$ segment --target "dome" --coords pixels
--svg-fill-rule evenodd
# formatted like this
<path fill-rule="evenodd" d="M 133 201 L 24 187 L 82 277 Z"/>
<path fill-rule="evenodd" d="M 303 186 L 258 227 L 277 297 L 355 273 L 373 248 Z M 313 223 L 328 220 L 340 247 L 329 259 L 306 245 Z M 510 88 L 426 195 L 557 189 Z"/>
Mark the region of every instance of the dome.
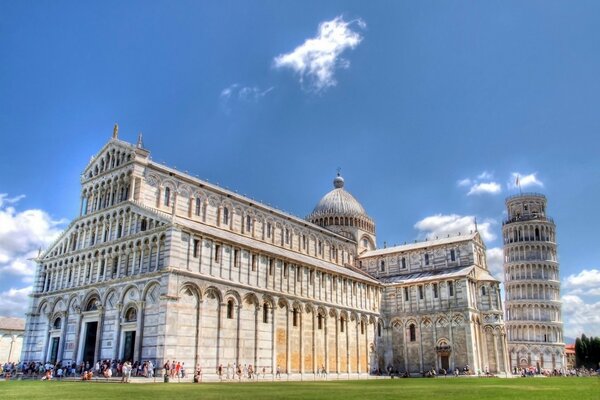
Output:
<path fill-rule="evenodd" d="M 334 188 L 320 200 L 308 218 L 311 219 L 322 216 L 349 216 L 347 217 L 363 216 L 368 217 L 366 212 L 362 205 L 348 192 L 344 188 L 344 179 L 338 173 L 333 182 Z"/>

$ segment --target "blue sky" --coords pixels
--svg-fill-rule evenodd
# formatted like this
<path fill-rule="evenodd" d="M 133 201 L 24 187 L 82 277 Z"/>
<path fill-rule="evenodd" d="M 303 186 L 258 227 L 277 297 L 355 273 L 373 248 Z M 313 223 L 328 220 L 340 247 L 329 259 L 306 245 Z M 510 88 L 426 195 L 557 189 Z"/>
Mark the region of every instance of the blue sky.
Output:
<path fill-rule="evenodd" d="M 31 283 L 31 255 L 50 241 L 79 210 L 79 175 L 89 160 L 110 137 L 114 122 L 119 122 L 121 139 L 134 141 L 141 130 L 154 160 L 161 161 L 301 216 L 308 215 L 321 196 L 329 190 L 337 167 L 341 167 L 347 189 L 359 199 L 376 222 L 379 246 L 472 229 L 472 220 L 476 217 L 489 250 L 489 261 L 494 271 L 501 271 L 501 231 L 505 196 L 516 193 L 513 174 L 520 174 L 524 189 L 547 194 L 549 213 L 557 222 L 566 336 L 600 335 L 600 249 L 597 230 L 600 214 L 595 212 L 599 194 L 598 149 L 600 77 L 600 4 L 596 2 L 347 1 L 93 2 L 2 2 L 0 9 L 0 313 L 17 313 Z"/>

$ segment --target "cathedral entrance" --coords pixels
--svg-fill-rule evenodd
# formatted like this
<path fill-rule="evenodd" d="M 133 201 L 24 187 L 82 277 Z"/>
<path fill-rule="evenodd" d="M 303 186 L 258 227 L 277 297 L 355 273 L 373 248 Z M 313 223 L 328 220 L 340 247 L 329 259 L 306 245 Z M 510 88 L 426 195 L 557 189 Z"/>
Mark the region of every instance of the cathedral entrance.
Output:
<path fill-rule="evenodd" d="M 58 355 L 58 351 L 60 339 L 59 337 L 52 337 L 51 340 L 50 355 L 49 362 L 53 364 L 57 362 Z"/>
<path fill-rule="evenodd" d="M 124 334 L 124 343 L 122 361 L 128 361 L 133 362 L 134 360 L 135 341 L 136 335 L 136 331 L 125 331 Z"/>
<path fill-rule="evenodd" d="M 86 323 L 86 331 L 83 350 L 83 356 L 82 360 L 91 364 L 95 363 L 95 351 L 98 323 L 99 322 L 95 321 Z"/>
<path fill-rule="evenodd" d="M 447 354 L 440 356 L 441 368 L 445 369 L 447 372 L 449 369 L 449 355 Z"/>

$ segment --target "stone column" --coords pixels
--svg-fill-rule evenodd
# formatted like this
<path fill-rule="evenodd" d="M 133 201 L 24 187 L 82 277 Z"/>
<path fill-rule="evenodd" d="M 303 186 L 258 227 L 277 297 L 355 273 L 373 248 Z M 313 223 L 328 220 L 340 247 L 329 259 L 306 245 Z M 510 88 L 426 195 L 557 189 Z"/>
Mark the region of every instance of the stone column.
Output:
<path fill-rule="evenodd" d="M 61 314 L 62 322 L 61 332 L 60 337 L 59 347 L 57 355 L 57 360 L 62 360 L 65 347 L 65 343 L 67 331 L 68 323 L 68 316 L 69 318 L 68 311 Z"/>
<path fill-rule="evenodd" d="M 136 335 L 137 348 L 134 354 L 135 359 L 141 362 L 143 357 L 143 337 L 144 333 L 145 305 L 145 301 L 138 301 L 136 303 L 138 310 L 138 315 L 136 329 L 137 332 Z"/>
<path fill-rule="evenodd" d="M 80 336 L 82 322 L 82 318 L 81 307 L 77 306 L 76 306 L 75 310 L 76 320 L 74 336 L 75 338 L 74 348 L 73 352 L 72 361 L 76 363 L 78 362 L 77 358 L 78 356 L 80 341 L 82 339 Z"/>
<path fill-rule="evenodd" d="M 316 314 L 317 310 L 313 308 L 311 311 L 312 317 L 312 330 L 311 328 L 312 333 L 311 338 L 312 336 L 312 368 L 313 376 L 316 372 L 316 322 Z"/>
<path fill-rule="evenodd" d="M 121 333 L 121 326 L 123 318 L 122 314 L 123 304 L 118 302 L 116 306 L 117 312 L 116 327 L 115 342 L 113 359 L 117 360 L 121 358 L 119 354 L 120 349 Z"/>
<path fill-rule="evenodd" d="M 262 308 L 258 303 L 255 308 L 255 321 L 254 350 L 254 354 L 253 365 L 255 366 L 257 365 L 258 353 L 258 333 L 259 313 Z"/>
<path fill-rule="evenodd" d="M 98 308 L 99 314 L 99 319 L 98 323 L 97 332 L 95 352 L 95 360 L 93 360 L 94 363 L 98 360 L 102 358 L 101 356 L 102 342 L 103 331 L 104 321 L 104 315 L 105 311 L 103 306 L 99 304 Z"/>
<path fill-rule="evenodd" d="M 276 351 L 277 347 L 276 328 L 276 309 L 277 305 L 275 304 L 274 304 L 271 311 L 272 317 L 272 349 L 271 347 L 272 354 L 271 373 L 274 377 L 276 366 Z"/>

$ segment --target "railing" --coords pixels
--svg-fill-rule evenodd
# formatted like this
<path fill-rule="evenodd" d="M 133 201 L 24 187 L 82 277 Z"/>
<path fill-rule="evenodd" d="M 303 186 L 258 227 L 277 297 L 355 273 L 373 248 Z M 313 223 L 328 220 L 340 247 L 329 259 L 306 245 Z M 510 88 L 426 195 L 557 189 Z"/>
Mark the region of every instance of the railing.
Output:
<path fill-rule="evenodd" d="M 503 221 L 503 225 L 516 222 L 538 221 L 554 223 L 554 219 L 543 215 L 535 214 L 530 214 L 528 215 L 522 215 L 511 218 L 508 218 Z"/>
<path fill-rule="evenodd" d="M 527 197 L 537 197 L 544 198 L 545 200 L 546 196 L 544 194 L 533 192 L 524 192 L 526 193 L 521 193 L 509 196 L 505 199 L 508 203 L 508 201 L 516 198 Z"/>

